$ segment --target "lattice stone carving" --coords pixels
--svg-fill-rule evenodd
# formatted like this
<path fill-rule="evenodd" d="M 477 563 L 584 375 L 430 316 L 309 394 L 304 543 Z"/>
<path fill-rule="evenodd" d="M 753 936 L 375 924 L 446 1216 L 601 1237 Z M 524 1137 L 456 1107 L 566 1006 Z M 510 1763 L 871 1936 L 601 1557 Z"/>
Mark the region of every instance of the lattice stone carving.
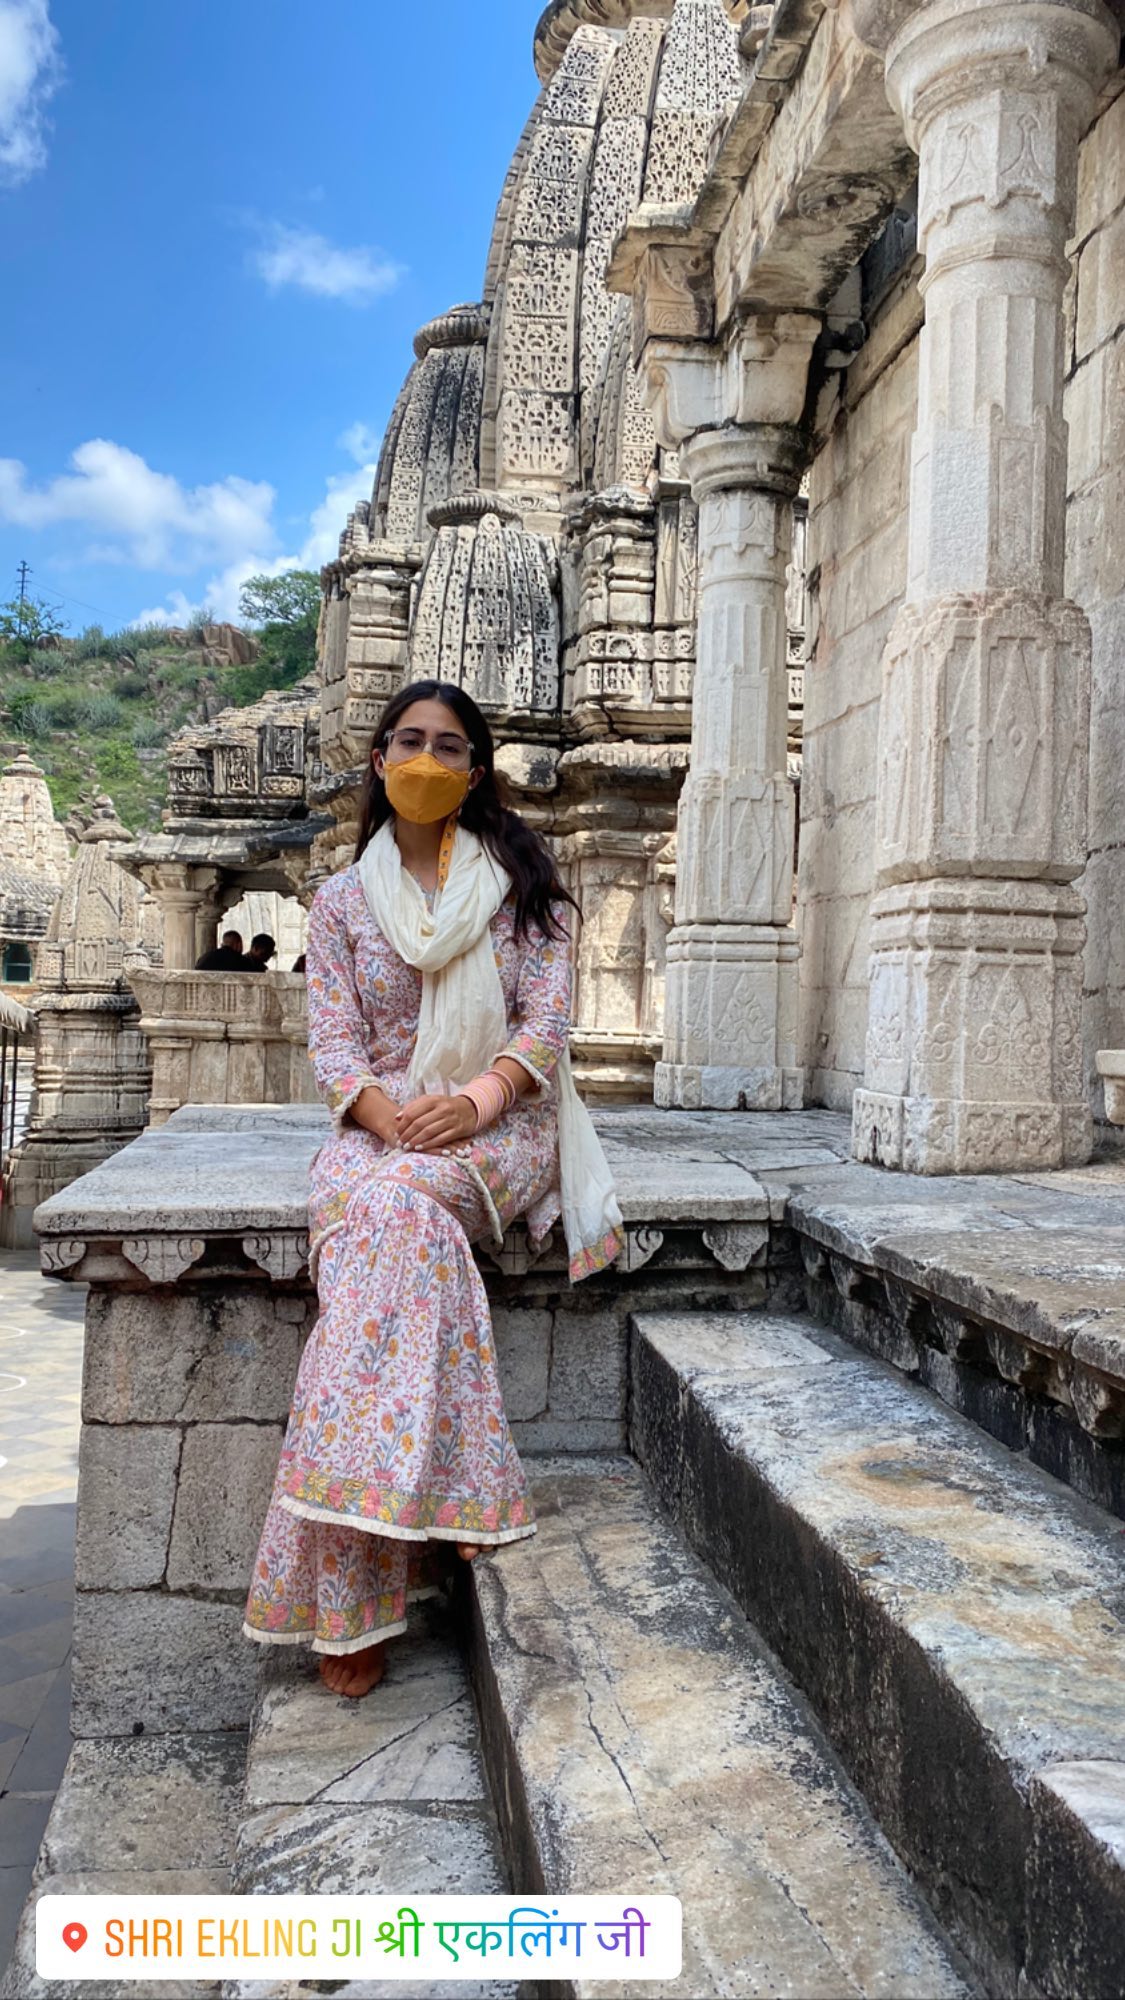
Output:
<path fill-rule="evenodd" d="M 406 545 L 429 540 L 428 510 L 464 485 L 475 485 L 478 478 L 485 343 L 488 337 L 489 310 L 481 305 L 459 305 L 425 325 L 414 338 L 417 361 L 398 397 L 380 456 L 372 500 L 370 529 L 372 537 Z"/>
<path fill-rule="evenodd" d="M 429 676 L 462 685 L 486 711 L 555 711 L 559 700 L 559 634 L 557 558 L 552 543 L 521 528 L 517 511 L 494 495 L 467 494 L 433 511 L 432 522 L 437 531 L 422 576 L 410 650 L 411 673 L 416 677 Z"/>
<path fill-rule="evenodd" d="M 697 193 L 705 174 L 712 131 L 721 110 L 739 94 L 742 78 L 737 32 L 720 0 L 677 0 L 663 55 L 643 197 L 645 204 L 672 206 L 690 201 Z"/>
<path fill-rule="evenodd" d="M 632 310 L 629 301 L 619 300 L 615 317 L 605 340 L 600 375 L 588 400 L 593 443 L 583 442 L 584 464 L 587 451 L 592 451 L 593 484 L 598 491 L 621 485 L 644 490 L 658 458 L 654 421 L 644 401 L 642 380 L 634 364 L 632 352 Z"/>

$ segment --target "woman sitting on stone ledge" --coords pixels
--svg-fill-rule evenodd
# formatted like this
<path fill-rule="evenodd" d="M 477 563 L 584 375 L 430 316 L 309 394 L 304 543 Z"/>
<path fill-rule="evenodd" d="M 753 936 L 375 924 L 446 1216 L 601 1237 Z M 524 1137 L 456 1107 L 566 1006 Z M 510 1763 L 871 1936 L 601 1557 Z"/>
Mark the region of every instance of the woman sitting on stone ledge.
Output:
<path fill-rule="evenodd" d="M 425 680 L 403 690 L 389 703 L 374 737 L 355 863 L 321 886 L 311 910 L 307 950 L 311 1057 L 336 1127 L 312 1165 L 309 1251 L 321 1312 L 305 1348 L 246 1608 L 246 1637 L 272 1644 L 311 1643 L 331 1690 L 360 1697 L 383 1676 L 386 1639 L 406 1629 L 406 1604 L 441 1588 L 449 1542 L 463 1558 L 536 1532 L 526 1479 L 503 1410 L 487 1299 L 469 1244 L 489 1236 L 495 1245 L 521 1214 L 537 1247 L 562 1213 L 573 1279 L 606 1267 L 622 1248 L 621 1218 L 606 1161 L 570 1075 L 571 952 L 564 891 L 546 844 L 499 798 L 490 730 L 476 705 L 456 687 Z"/>

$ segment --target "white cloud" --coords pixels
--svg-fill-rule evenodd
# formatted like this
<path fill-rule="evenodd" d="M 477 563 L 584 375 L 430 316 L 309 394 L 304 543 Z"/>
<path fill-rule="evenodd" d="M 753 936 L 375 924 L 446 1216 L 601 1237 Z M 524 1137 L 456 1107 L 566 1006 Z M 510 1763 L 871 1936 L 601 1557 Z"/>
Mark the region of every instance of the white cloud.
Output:
<path fill-rule="evenodd" d="M 362 305 L 395 289 L 405 270 L 372 246 L 341 247 L 314 231 L 272 222 L 258 225 L 262 241 L 251 254 L 251 264 L 272 291 L 292 287 L 315 296 Z"/>
<path fill-rule="evenodd" d="M 326 479 L 324 496 L 310 513 L 302 540 L 290 553 L 276 553 L 278 537 L 271 530 L 271 549 L 265 549 L 260 537 L 201 586 L 193 604 L 181 591 L 172 592 L 165 605 L 140 612 L 134 622 L 184 624 L 188 612 L 199 604 L 206 604 L 219 618 L 237 621 L 242 584 L 253 574 L 276 575 L 294 567 L 316 571 L 337 555 L 339 538 L 348 517 L 359 501 L 369 499 L 373 488 L 380 437 L 360 421 L 346 429 L 338 443 L 358 461 L 351 467 Z"/>
<path fill-rule="evenodd" d="M 366 465 L 377 460 L 382 441 L 382 434 L 375 431 L 362 420 L 358 420 L 346 429 L 337 440 L 337 445 L 359 464 Z"/>
<path fill-rule="evenodd" d="M 157 625 L 180 627 L 189 626 L 198 607 L 184 592 L 177 590 L 170 593 L 166 604 L 142 609 L 129 623 L 138 627 Z"/>
<path fill-rule="evenodd" d="M 293 567 L 316 570 L 335 556 L 348 513 L 373 491 L 379 438 L 363 422 L 355 422 L 337 442 L 356 462 L 326 478 L 323 495 L 304 520 L 280 527 L 275 518 L 276 494 L 272 484 L 232 475 L 194 488 L 151 466 L 138 453 L 107 439 L 88 440 L 75 450 L 65 471 L 36 484 L 18 459 L 0 459 L 0 522 L 31 531 L 55 531 L 56 546 L 67 528 L 80 531 L 81 550 L 65 549 L 65 560 L 118 565 L 208 580 L 170 591 L 163 604 L 138 611 L 135 622 L 184 624 L 191 609 L 206 604 L 221 618 L 238 619 L 240 587 L 251 574 L 274 575 Z"/>
<path fill-rule="evenodd" d="M 0 0 L 0 185 L 19 185 L 46 162 L 44 111 L 46 103 L 57 88 L 62 75 L 58 34 L 50 19 L 48 0 Z"/>
<path fill-rule="evenodd" d="M 341 533 L 349 514 L 360 500 L 370 499 L 377 466 L 373 460 L 328 478 L 324 497 L 310 515 L 308 532 L 299 559 L 299 567 L 317 568 L 336 557 Z"/>
<path fill-rule="evenodd" d="M 272 517 L 276 493 L 271 485 L 234 476 L 189 489 L 173 476 L 153 469 L 140 455 L 107 439 L 93 439 L 79 446 L 71 457 L 69 470 L 38 486 L 29 482 L 25 468 L 18 460 L 0 459 L 0 521 L 33 530 L 72 525 L 92 531 L 99 539 L 85 554 L 87 560 L 127 563 L 139 568 L 192 572 L 205 563 L 226 560 L 251 549 L 268 554 L 278 541 Z"/>

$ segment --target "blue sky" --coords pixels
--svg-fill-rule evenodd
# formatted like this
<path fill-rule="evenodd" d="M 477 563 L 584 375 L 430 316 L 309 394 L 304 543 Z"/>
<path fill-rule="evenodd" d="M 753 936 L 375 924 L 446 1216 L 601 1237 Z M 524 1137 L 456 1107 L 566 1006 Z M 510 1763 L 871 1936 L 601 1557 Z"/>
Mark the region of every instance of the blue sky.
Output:
<path fill-rule="evenodd" d="M 332 551 L 350 503 L 370 488 L 370 463 L 410 359 L 415 328 L 453 302 L 478 299 L 493 211 L 510 157 L 537 89 L 530 46 L 542 0 L 483 0 L 483 4 L 382 0 L 123 0 L 0 0 L 0 253 L 4 275 L 0 331 L 0 600 L 14 594 L 18 561 L 32 565 L 31 589 L 56 602 L 69 630 L 95 622 L 114 630 L 146 613 L 175 618 L 204 601 L 233 615 L 240 574 L 294 558 L 316 568 Z"/>

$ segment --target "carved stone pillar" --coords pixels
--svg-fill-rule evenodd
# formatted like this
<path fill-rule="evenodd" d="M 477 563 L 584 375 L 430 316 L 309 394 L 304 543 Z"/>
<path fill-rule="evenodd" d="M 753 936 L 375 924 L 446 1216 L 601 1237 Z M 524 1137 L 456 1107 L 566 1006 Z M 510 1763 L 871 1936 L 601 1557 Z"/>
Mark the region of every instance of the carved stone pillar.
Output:
<path fill-rule="evenodd" d="M 208 923 L 213 926 L 212 912 L 217 909 L 218 875 L 216 871 L 177 863 L 161 863 L 141 868 L 142 877 L 159 902 L 162 914 L 164 943 L 163 964 L 167 971 L 192 970 L 199 954 L 198 941 Z M 208 942 L 214 941 L 208 932 Z"/>
<path fill-rule="evenodd" d="M 725 346 L 709 348 L 649 339 L 642 361 L 662 443 L 682 445 L 680 461 L 699 509 L 698 627 L 690 771 L 679 805 L 675 925 L 668 939 L 664 1059 L 656 1071 L 656 1102 L 666 1106 L 748 1109 L 796 1108 L 803 1101 L 803 1077 L 796 1060 L 798 942 L 791 922 L 795 799 L 787 775 L 787 654 L 786 579 L 792 507 L 807 449 L 800 428 L 809 358 L 821 323 L 815 316 L 797 313 L 756 317 L 741 324 Z"/>
<path fill-rule="evenodd" d="M 865 1082 L 854 1103 L 855 1155 L 919 1173 L 1047 1167 L 1088 1157 L 1091 1129 L 1079 1055 L 1084 903 L 1072 884 L 1085 868 L 1090 646 L 1086 617 L 1062 596 L 1067 432 L 1062 418 L 1064 249 L 1072 220 L 1079 140 L 1093 112 L 1097 83 L 1115 55 L 1117 35 L 1100 0 L 998 0 L 969 9 L 959 0 L 889 10 L 901 23 L 887 51 L 888 88 L 920 159 L 919 241 L 926 257 L 918 419 L 913 451 L 908 592 L 885 652 L 880 734 L 870 1002 Z"/>

